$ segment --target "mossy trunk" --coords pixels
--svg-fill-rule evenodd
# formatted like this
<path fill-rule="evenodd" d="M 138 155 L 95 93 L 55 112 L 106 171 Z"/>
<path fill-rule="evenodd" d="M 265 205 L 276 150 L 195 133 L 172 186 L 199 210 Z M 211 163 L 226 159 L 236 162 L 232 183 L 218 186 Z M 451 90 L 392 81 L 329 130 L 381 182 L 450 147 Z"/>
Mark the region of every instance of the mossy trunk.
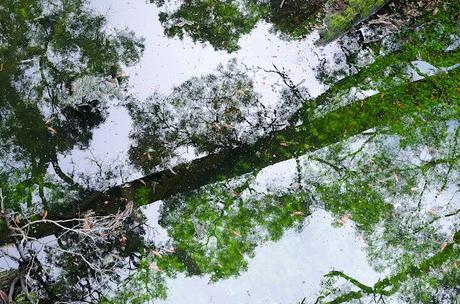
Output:
<path fill-rule="evenodd" d="M 320 38 L 316 43 L 321 45 L 330 42 L 346 33 L 355 26 L 370 18 L 378 12 L 389 3 L 392 1 L 390 0 L 362 0 L 356 1 L 352 4 L 348 4 L 348 1 L 339 0 L 329 0 L 329 10 L 326 8 L 325 28 L 320 31 Z"/>
<path fill-rule="evenodd" d="M 383 93 L 372 96 L 360 102 L 353 103 L 296 127 L 290 127 L 273 133 L 253 143 L 230 150 L 225 150 L 175 167 L 171 170 L 166 170 L 148 175 L 142 178 L 112 188 L 105 192 L 89 193 L 84 199 L 69 205 L 68 209 L 58 206 L 48 212 L 48 219 L 70 219 L 88 210 L 92 210 L 97 214 L 107 214 L 114 213 L 123 208 L 127 201 L 133 201 L 137 206 L 149 204 L 154 201 L 164 199 L 172 195 L 192 190 L 208 184 L 255 171 L 268 166 L 344 140 L 369 129 L 398 122 L 406 115 L 419 111 L 423 111 L 433 105 L 433 99 L 440 103 L 454 102 L 458 104 L 458 94 L 456 84 L 460 79 L 460 68 L 455 70 L 412 83 L 405 84 Z M 42 237 L 56 232 L 56 226 L 50 224 L 37 226 L 31 234 L 35 237 Z M 0 245 L 10 243 L 4 224 L 0 222 Z M 457 98 L 453 101 L 446 100 L 447 98 Z"/>

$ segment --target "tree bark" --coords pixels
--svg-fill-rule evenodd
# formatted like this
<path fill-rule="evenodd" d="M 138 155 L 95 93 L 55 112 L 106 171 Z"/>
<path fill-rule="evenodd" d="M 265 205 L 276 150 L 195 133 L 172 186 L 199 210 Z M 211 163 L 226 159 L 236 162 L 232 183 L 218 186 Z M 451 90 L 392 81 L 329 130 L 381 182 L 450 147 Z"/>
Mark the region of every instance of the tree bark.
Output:
<path fill-rule="evenodd" d="M 0 272 L 0 291 L 3 291 L 7 296 L 9 293 L 9 291 L 11 283 L 16 277 L 17 275 L 17 271 L 13 270 L 7 270 L 9 271 L 4 271 Z M 0 303 L 2 303 L 1 300 Z"/>
<path fill-rule="evenodd" d="M 406 115 L 433 105 L 433 97 L 444 103 L 453 102 L 440 95 L 458 96 L 457 89 L 452 83 L 458 83 L 460 79 L 460 68 L 451 71 L 397 87 L 389 91 L 369 97 L 360 102 L 355 102 L 318 118 L 309 121 L 307 116 L 304 124 L 274 132 L 252 144 L 243 145 L 234 149 L 222 151 L 175 167 L 171 170 L 160 171 L 112 188 L 104 192 L 91 192 L 86 194 L 84 198 L 65 207 L 60 205 L 48 211 L 48 219 L 69 219 L 77 217 L 83 212 L 92 210 L 97 214 L 112 214 L 123 208 L 127 201 L 133 201 L 138 207 L 180 193 L 186 192 L 214 182 L 256 171 L 267 166 L 284 161 L 341 141 L 369 129 L 388 125 L 399 120 Z M 44 224 L 36 227 L 30 234 L 35 237 L 42 237 L 57 232 L 56 226 Z M 0 246 L 11 242 L 5 227 L 4 222 L 0 222 Z M 429 100 L 427 106 L 422 100 Z M 447 78 L 439 82 L 439 78 Z"/>

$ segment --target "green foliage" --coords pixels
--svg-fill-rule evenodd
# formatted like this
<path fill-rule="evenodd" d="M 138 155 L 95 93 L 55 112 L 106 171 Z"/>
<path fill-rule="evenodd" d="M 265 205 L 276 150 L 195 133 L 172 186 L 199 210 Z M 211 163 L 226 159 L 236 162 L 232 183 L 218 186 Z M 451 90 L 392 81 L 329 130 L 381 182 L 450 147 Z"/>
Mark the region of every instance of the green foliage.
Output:
<path fill-rule="evenodd" d="M 152 189 L 147 187 L 142 187 L 135 190 L 134 201 L 135 201 L 137 206 L 141 206 L 146 205 L 149 203 L 151 203 L 151 199 Z"/>
<path fill-rule="evenodd" d="M 165 32 L 168 36 L 172 37 L 176 36 L 182 38 L 186 32 L 194 41 L 205 42 L 209 42 L 212 46 L 218 50 L 225 50 L 232 52 L 237 50 L 239 38 L 243 35 L 249 33 L 261 17 L 260 12 L 257 5 L 248 0 L 242 8 L 236 1 L 228 0 L 223 1 L 211 0 L 196 0 L 192 1 L 185 1 L 174 13 L 168 13 L 164 12 L 160 14 L 159 19 L 165 27 Z"/>
<path fill-rule="evenodd" d="M 382 196 L 370 186 L 371 180 L 367 179 L 368 176 L 363 174 L 361 181 L 348 181 L 344 186 L 341 182 L 330 186 L 320 186 L 317 190 L 321 196 L 321 199 L 325 204 L 324 208 L 336 216 L 339 217 L 349 214 L 353 222 L 355 222 L 359 229 L 366 231 L 370 231 L 383 219 L 391 215 L 392 205 L 384 200 Z"/>
<path fill-rule="evenodd" d="M 267 2 L 251 0 L 238 1 L 230 0 L 221 1 L 211 0 L 195 0 L 191 1 L 182 1 L 177 9 L 171 11 L 164 9 L 159 15 L 159 19 L 165 29 L 165 33 L 170 37 L 177 37 L 181 39 L 186 35 L 201 43 L 208 42 L 217 50 L 225 50 L 230 53 L 239 50 L 238 43 L 241 37 L 251 32 L 258 22 L 265 21 L 272 23 L 274 31 L 280 33 L 282 37 L 289 39 L 296 39 L 301 38 L 310 32 L 314 25 L 318 25 L 320 20 L 318 16 L 322 10 L 323 0 L 313 0 L 303 1 L 299 0 L 291 1 L 272 0 Z M 166 1 L 150 0 L 162 7 Z"/>
<path fill-rule="evenodd" d="M 141 260 L 135 273 L 126 278 L 119 287 L 115 296 L 103 299 L 98 303 L 103 304 L 120 304 L 131 303 L 135 304 L 150 303 L 157 299 L 165 299 L 167 295 L 167 288 L 164 281 L 164 278 L 160 271 L 156 269 L 153 257 L 149 256 L 144 256 Z"/>
<path fill-rule="evenodd" d="M 142 41 L 129 32 L 118 32 L 111 34 L 106 31 L 106 22 L 103 16 L 94 14 L 87 6 L 87 1 L 20 1 L 8 0 L 0 5 L 0 62 L 2 66 L 0 73 L 0 155 L 5 163 L 11 164 L 0 169 L 1 180 L 0 185 L 6 195 L 8 207 L 18 210 L 20 203 L 27 203 L 28 207 L 39 206 L 38 197 L 44 207 L 48 208 L 48 202 L 59 203 L 65 199 L 74 198 L 77 191 L 82 189 L 59 166 L 58 157 L 75 147 L 86 148 L 92 138 L 92 131 L 105 120 L 107 99 L 120 96 L 109 80 L 117 81 L 116 76 L 123 66 L 137 62 L 143 50 Z M 48 174 L 51 165 L 61 181 Z"/>
<path fill-rule="evenodd" d="M 166 96 L 156 93 L 145 103 L 129 103 L 128 108 L 134 121 L 134 126 L 131 136 L 134 140 L 129 152 L 130 158 L 135 165 L 147 173 L 167 164 L 171 160 L 180 155 L 179 151 L 192 148 L 191 152 L 211 154 L 227 149 L 231 149 L 252 142 L 285 124 L 286 120 L 298 106 L 300 100 L 288 101 L 274 109 L 263 104 L 260 99 L 260 95 L 255 91 L 253 81 L 243 67 L 235 60 L 230 60 L 226 66 L 219 65 L 216 72 L 198 77 L 193 77 L 172 90 L 171 94 Z M 250 164 L 241 162 L 235 166 L 242 168 L 249 168 Z"/>
<path fill-rule="evenodd" d="M 316 27 L 320 26 L 323 16 L 323 10 L 324 0 L 292 0 L 288 1 L 276 0 L 271 0 L 267 5 L 267 12 L 264 16 L 264 20 L 271 23 L 275 32 L 279 34 L 283 38 L 291 40 L 294 39 L 300 39 L 307 35 Z"/>
<path fill-rule="evenodd" d="M 231 189 L 217 185 L 207 187 L 185 197 L 181 196 L 166 201 L 162 212 L 161 225 L 167 229 L 169 235 L 174 241 L 174 246 L 177 254 L 161 258 L 158 262 L 159 267 L 171 274 L 185 271 L 190 275 L 208 274 L 213 281 L 227 278 L 238 275 L 247 268 L 247 257 L 251 257 L 257 245 L 265 241 L 277 241 L 283 234 L 284 230 L 294 227 L 301 227 L 305 216 L 309 214 L 307 198 L 302 194 L 251 195 L 247 198 L 243 198 L 242 194 Z"/>
<path fill-rule="evenodd" d="M 132 108 L 137 126 L 135 158 L 149 161 L 157 155 L 174 156 L 171 147 L 192 146 L 200 152 L 212 152 L 246 144 L 244 152 L 252 155 L 240 159 L 228 174 L 256 169 L 310 150 L 336 143 L 314 154 L 314 159 L 327 169 L 323 179 L 306 179 L 304 190 L 262 194 L 253 192 L 248 183 L 236 185 L 215 184 L 165 200 L 161 215 L 161 225 L 168 231 L 174 250 L 145 254 L 149 249 L 143 242 L 143 233 L 129 225 L 112 239 L 96 246 L 76 239 L 72 244 L 87 252 L 104 252 L 97 259 L 115 253 L 125 257 L 134 255 L 137 269 L 119 284 L 117 293 L 102 299 L 101 303 L 143 303 L 166 297 L 165 279 L 182 272 L 188 275 L 207 275 L 214 281 L 236 276 L 247 269 L 249 258 L 253 257 L 256 247 L 265 242 L 279 240 L 286 229 L 301 229 L 312 205 L 330 211 L 340 222 L 352 221 L 367 244 L 369 259 L 376 270 L 388 269 L 388 276 L 372 286 L 364 285 L 339 271 L 330 272 L 326 278 L 332 280 L 325 293 L 335 303 L 347 302 L 377 295 L 390 296 L 408 303 L 458 302 L 458 211 L 432 216 L 427 214 L 421 198 L 430 191 L 442 192 L 454 184 L 458 189 L 460 168 L 458 144 L 460 132 L 458 128 L 460 71 L 455 69 L 411 84 L 403 70 L 418 57 L 440 66 L 450 66 L 459 62 L 459 51 L 446 49 L 458 34 L 458 2 L 441 5 L 435 18 L 425 15 L 416 22 L 416 30 L 403 31 L 394 38 L 398 51 L 376 57 L 374 62 L 354 75 L 339 82 L 317 100 L 306 103 L 297 116 L 304 124 L 287 129 L 252 146 L 236 135 L 246 118 L 242 109 L 257 103 L 251 79 L 238 69 L 221 70 L 219 74 L 193 78 L 174 90 L 170 97 L 156 96 L 148 117 Z M 62 201 L 74 188 L 47 176 L 50 163 L 58 172 L 57 157 L 77 146 L 86 148 L 93 131 L 104 119 L 104 107 L 98 104 L 69 103 L 73 84 L 85 79 L 116 80 L 122 65 L 137 62 L 143 45 L 130 33 L 105 34 L 105 19 L 89 12 L 82 1 L 64 1 L 51 12 L 44 9 L 44 1 L 11 1 L 0 7 L 0 60 L 8 63 L 0 76 L 0 119 L 1 157 L 21 166 L 0 171 L 0 185 L 8 199 L 8 208 L 18 210 L 24 202 L 30 211 L 38 196 L 43 203 Z M 186 33 L 196 41 L 209 41 L 216 49 L 237 50 L 240 36 L 249 32 L 260 19 L 270 20 L 278 30 L 299 38 L 315 21 L 307 18 L 321 12 L 320 5 L 308 9 L 296 0 L 286 5 L 283 13 L 280 1 L 242 6 L 232 1 L 185 1 L 176 12 L 162 14 L 161 19 L 169 36 L 183 37 Z M 62 277 L 48 285 L 51 291 L 63 298 L 81 298 L 78 282 L 94 273 L 77 255 L 60 254 L 51 259 L 63 266 Z M 351 0 L 345 7 L 328 17 L 330 38 L 373 13 L 384 1 Z M 361 102 L 335 105 L 335 98 L 353 87 L 361 89 L 377 89 L 380 93 Z M 153 190 L 147 186 L 133 190 L 134 201 L 142 205 L 150 202 Z M 28 59 L 37 60 L 39 82 L 29 85 L 24 76 L 33 66 Z M 204 118 L 203 100 L 211 100 L 206 105 L 220 115 L 202 123 L 196 123 Z M 370 129 L 360 136 L 362 147 L 352 150 L 345 139 Z M 345 292 L 335 287 L 336 279 L 342 279 L 358 291 Z M 162 119 L 163 127 L 176 120 L 176 130 L 165 133 L 155 124 Z M 453 236 L 441 230 L 441 220 L 451 219 Z M 286 18 L 299 6 L 305 8 L 301 20 Z M 138 162 L 149 169 L 159 164 L 158 158 L 151 163 Z M 50 211 L 55 215 L 65 210 L 59 205 Z M 47 57 L 47 50 L 58 56 L 57 62 Z M 298 162 L 299 175 L 311 173 L 308 168 L 303 171 Z M 173 108 L 160 115 L 163 104 Z M 328 111 L 320 106 L 335 106 L 338 110 Z M 182 118 L 178 113 L 190 108 L 198 111 L 187 111 Z M 44 109 L 55 110 L 50 117 Z M 430 158 L 421 157 L 428 150 Z M 443 212 L 453 204 L 446 203 Z M 63 59 L 76 57 L 76 62 Z M 2 225 L 0 232 L 7 233 Z"/>

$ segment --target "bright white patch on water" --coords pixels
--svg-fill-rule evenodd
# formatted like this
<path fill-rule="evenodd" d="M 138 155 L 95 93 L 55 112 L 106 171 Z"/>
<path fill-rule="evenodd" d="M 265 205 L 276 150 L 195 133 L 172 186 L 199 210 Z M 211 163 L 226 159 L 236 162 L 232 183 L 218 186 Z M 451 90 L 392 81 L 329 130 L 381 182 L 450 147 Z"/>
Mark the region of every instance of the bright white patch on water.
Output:
<path fill-rule="evenodd" d="M 225 65 L 230 59 L 235 58 L 249 69 L 248 73 L 254 80 L 255 90 L 262 95 L 262 101 L 266 106 L 276 107 L 280 102 L 279 93 L 284 86 L 278 74 L 264 72 L 260 69 L 273 70 L 273 64 L 288 74 L 295 84 L 300 83 L 307 88 L 312 96 L 317 96 L 325 89 L 315 77 L 314 68 L 319 64 L 319 58 L 332 58 L 334 53 L 339 51 L 334 43 L 320 49 L 312 43 L 319 36 L 315 33 L 300 41 L 288 41 L 280 39 L 277 35 L 269 32 L 270 25 L 261 21 L 250 33 L 240 39 L 240 51 L 230 54 L 224 51 L 217 51 L 207 43 L 194 43 L 186 34 L 183 40 L 167 38 L 163 33 L 164 29 L 158 20 L 158 8 L 153 4 L 149 4 L 144 1 L 111 1 L 93 0 L 90 5 L 98 13 L 105 15 L 108 22 L 108 31 L 115 29 L 127 29 L 135 32 L 138 37 L 144 37 L 145 51 L 140 63 L 124 70 L 129 76 L 130 92 L 141 102 L 157 91 L 164 94 L 169 94 L 174 86 L 177 86 L 191 77 L 213 73 L 219 64 Z M 113 106 L 109 111 L 109 116 L 105 123 L 95 130 L 89 149 L 83 151 L 76 149 L 60 159 L 62 168 L 68 172 L 95 174 L 93 158 L 105 162 L 121 164 L 127 180 L 139 177 L 142 174 L 130 167 L 127 153 L 130 143 L 129 134 L 133 123 L 125 107 Z"/>
<path fill-rule="evenodd" d="M 331 226 L 333 218 L 323 211 L 316 211 L 307 221 L 305 228 L 300 233 L 292 230 L 286 231 L 283 237 L 277 243 L 269 242 L 256 249 L 254 258 L 249 260 L 248 271 L 242 273 L 239 277 L 220 281 L 215 283 L 209 283 L 209 277 L 185 277 L 181 274 L 175 279 L 167 280 L 168 292 L 168 299 L 162 303 L 187 304 L 192 303 L 199 304 L 210 303 L 223 304 L 246 303 L 250 304 L 259 303 L 296 303 L 306 297 L 306 303 L 313 303 L 320 289 L 320 281 L 326 273 L 334 269 L 343 271 L 365 284 L 374 284 L 379 278 L 368 264 L 364 248 L 365 244 L 355 234 L 354 229 L 351 223 L 341 228 L 335 228 Z"/>

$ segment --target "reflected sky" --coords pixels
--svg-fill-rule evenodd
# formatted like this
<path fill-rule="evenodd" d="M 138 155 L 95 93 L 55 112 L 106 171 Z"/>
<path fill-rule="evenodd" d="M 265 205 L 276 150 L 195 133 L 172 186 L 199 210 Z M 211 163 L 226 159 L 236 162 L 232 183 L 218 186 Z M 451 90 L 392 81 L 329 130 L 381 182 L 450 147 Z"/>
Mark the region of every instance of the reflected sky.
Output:
<path fill-rule="evenodd" d="M 27 207 L 46 223 L 48 212 L 66 216 L 76 211 L 53 209 L 46 202 L 72 201 L 87 190 L 104 190 L 114 185 L 118 203 L 123 202 L 127 212 L 112 210 L 114 219 L 121 213 L 125 218 L 97 240 L 81 241 L 75 232 L 56 233 L 47 252 L 50 263 L 65 261 L 67 252 L 52 249 L 66 248 L 85 253 L 94 251 L 96 262 L 104 266 L 116 259 L 114 270 L 103 273 L 124 278 L 144 272 L 155 277 L 155 283 L 146 286 L 152 289 L 167 287 L 166 303 L 314 303 L 319 295 L 325 299 L 351 295 L 359 288 L 359 298 L 365 301 L 375 294 L 387 293 L 395 303 L 408 291 L 416 299 L 428 296 L 416 294 L 420 286 L 433 282 L 432 277 L 446 277 L 447 284 L 428 289 L 431 297 L 439 296 L 438 290 L 445 290 L 450 300 L 457 295 L 447 293 L 456 288 L 460 203 L 458 92 L 448 81 L 458 81 L 458 70 L 451 64 L 451 74 L 432 74 L 430 79 L 408 78 L 421 81 L 403 86 L 404 104 L 391 97 L 392 91 L 365 98 L 381 89 L 395 88 L 406 80 L 405 65 L 388 65 L 392 79 L 386 83 L 387 69 L 376 76 L 372 71 L 380 62 L 337 84 L 339 94 L 348 81 L 343 100 L 312 100 L 314 109 L 306 102 L 288 113 L 280 127 L 262 128 L 273 137 L 228 140 L 226 132 L 235 124 L 237 131 L 257 129 L 262 125 L 248 119 L 250 113 L 260 118 L 266 113 L 250 107 L 255 104 L 275 116 L 289 98 L 306 101 L 295 94 L 318 96 L 327 89 L 317 78 L 318 67 L 326 61 L 334 71 L 344 54 L 336 42 L 322 47 L 313 45 L 319 34 L 315 31 L 301 39 L 286 39 L 273 30 L 273 25 L 261 20 L 238 41 L 239 49 L 231 53 L 217 49 L 208 42 L 195 42 L 185 34 L 182 39 L 164 36 L 164 27 L 157 18 L 162 9 L 144 1 L 110 1 L 94 0 L 89 3 L 95 13 L 106 16 L 105 33 L 116 38 L 120 30 L 128 29 L 143 39 L 145 49 L 137 64 L 119 67 L 104 61 L 109 66 L 93 67 L 95 75 L 83 76 L 73 71 L 63 79 L 50 72 L 30 75 L 0 88 L 11 95 L 0 100 L 4 114 L 5 139 L 12 124 L 18 148 L 6 140 L 3 163 L 13 168 L 1 176 L 3 185 L 19 180 L 5 195 L 16 199 L 15 210 Z M 191 186 L 174 188 L 175 164 L 222 151 L 238 160 L 234 171 L 213 178 L 203 177 L 209 184 L 190 181 Z M 14 86 L 25 88 L 34 75 L 42 81 L 47 90 L 35 103 L 22 103 Z M 78 276 L 69 262 L 66 276 L 56 279 L 62 291 L 67 284 L 78 294 Z M 165 169 L 157 180 L 167 180 L 159 191 L 163 200 L 152 202 L 152 193 L 156 194 L 157 177 L 146 179 L 156 169 Z M 90 83 L 114 88 L 100 104 Z M 446 263 L 446 267 L 417 269 L 427 258 Z M 159 150 L 174 140 L 175 155 L 166 160 Z M 140 141 L 137 158 L 147 159 L 147 166 L 134 162 L 129 150 Z M 158 102 L 176 107 L 172 116 L 160 115 Z M 157 128 L 172 130 L 157 147 L 152 147 L 159 134 Z M 220 68 L 230 62 L 243 71 L 233 74 Z M 179 168 L 187 179 L 202 178 L 187 172 L 189 164 Z M 41 57 L 72 66 L 49 53 Z M 131 286 L 121 281 L 120 291 L 129 293 Z M 153 164 L 151 152 L 160 155 L 160 164 Z M 93 269 L 80 260 L 82 274 Z M 143 208 L 134 212 L 128 198 Z M 378 289 L 380 283 L 395 288 L 391 291 Z M 358 93 L 361 83 L 363 91 L 357 100 L 349 97 Z M 57 78 L 55 86 L 50 88 L 46 80 Z M 110 197 L 104 193 L 94 191 L 96 198 Z M 30 70 L 42 70 L 31 60 Z M 101 198 L 95 208 L 109 204 Z M 84 216 L 88 221 L 95 220 L 89 211 Z M 194 98 L 216 102 L 221 108 L 212 108 L 212 103 Z M 180 137 L 189 128 L 199 130 Z M 118 290 L 111 290 L 107 296 L 118 296 Z M 28 206 L 21 201 L 24 196 L 30 199 Z M 11 218 L 19 225 L 22 220 L 16 216 Z M 32 246 L 49 239 L 31 241 Z M 329 105 L 334 109 L 322 116 Z M 252 145 L 261 143 L 260 150 Z M 448 56 L 455 58 L 455 50 Z"/>
<path fill-rule="evenodd" d="M 380 278 L 367 263 L 364 243 L 355 232 L 351 224 L 341 228 L 335 228 L 330 225 L 334 220 L 330 215 L 323 211 L 316 211 L 308 218 L 306 225 L 302 232 L 287 230 L 283 238 L 275 243 L 268 242 L 258 247 L 255 252 L 255 257 L 249 261 L 248 270 L 237 278 L 220 281 L 216 283 L 209 283 L 209 277 L 196 277 L 186 278 L 181 276 L 168 282 L 169 291 L 167 300 L 162 303 L 296 303 L 301 299 L 306 298 L 306 303 L 313 303 L 320 288 L 320 283 L 323 276 L 332 269 L 339 269 L 367 284 L 374 284 Z"/>
<path fill-rule="evenodd" d="M 307 303 L 314 303 L 321 289 L 321 281 L 324 275 L 333 269 L 341 270 L 364 283 L 369 285 L 373 284 L 386 273 L 377 273 L 371 266 L 368 261 L 366 249 L 367 245 L 361 234 L 357 230 L 355 224 L 351 221 L 344 225 L 336 226 L 337 219 L 327 212 L 319 208 L 314 210 L 312 214 L 306 217 L 303 229 L 287 229 L 281 238 L 275 242 L 271 241 L 262 241 L 254 251 L 254 256 L 248 259 L 248 269 L 236 277 L 213 282 L 208 275 L 187 277 L 180 273 L 175 279 L 167 279 L 168 295 L 167 299 L 159 303 L 297 303 L 305 298 Z M 251 182 L 251 188 L 258 193 L 274 193 L 291 189 L 296 182 L 298 173 L 295 160 L 288 160 L 263 169 Z M 159 201 L 143 208 L 147 217 L 148 222 L 157 232 L 155 238 L 158 243 L 167 243 L 169 239 L 165 227 L 158 225 L 158 212 L 161 212 L 163 202 Z M 304 161 L 309 162 L 309 166 L 319 166 L 310 162 L 306 156 Z"/>
<path fill-rule="evenodd" d="M 318 36 L 316 32 L 301 40 L 285 41 L 270 30 L 270 25 L 262 21 L 247 35 L 240 40 L 240 50 L 230 54 L 224 51 L 217 51 L 207 43 L 195 43 L 185 36 L 183 40 L 165 37 L 163 28 L 158 19 L 159 7 L 142 1 L 95 1 L 89 4 L 108 19 L 108 30 L 128 28 L 144 39 L 145 50 L 140 63 L 132 67 L 127 68 L 125 72 L 129 75 L 129 93 L 141 102 L 157 91 L 168 95 L 173 88 L 192 77 L 213 72 L 219 64 L 225 65 L 230 59 L 235 58 L 250 70 L 249 75 L 253 78 L 255 91 L 261 94 L 263 103 L 275 107 L 280 103 L 280 93 L 284 86 L 278 75 L 264 72 L 260 69 L 273 69 L 273 64 L 285 70 L 295 84 L 301 83 L 313 97 L 319 95 L 325 88 L 316 77 L 315 70 L 322 58 L 330 60 L 339 49 L 334 43 L 321 48 L 313 45 Z M 109 115 L 106 123 L 94 131 L 94 138 L 87 151 L 75 150 L 63 159 L 63 165 L 70 170 L 80 171 L 90 173 L 94 170 L 91 160 L 93 156 L 108 166 L 114 162 L 118 163 L 123 167 L 124 181 L 141 177 L 141 173 L 130 166 L 127 157 L 130 141 L 129 136 L 132 124 L 131 118 L 126 110 L 115 101 L 109 111 Z M 184 153 L 183 161 L 195 156 Z"/>

